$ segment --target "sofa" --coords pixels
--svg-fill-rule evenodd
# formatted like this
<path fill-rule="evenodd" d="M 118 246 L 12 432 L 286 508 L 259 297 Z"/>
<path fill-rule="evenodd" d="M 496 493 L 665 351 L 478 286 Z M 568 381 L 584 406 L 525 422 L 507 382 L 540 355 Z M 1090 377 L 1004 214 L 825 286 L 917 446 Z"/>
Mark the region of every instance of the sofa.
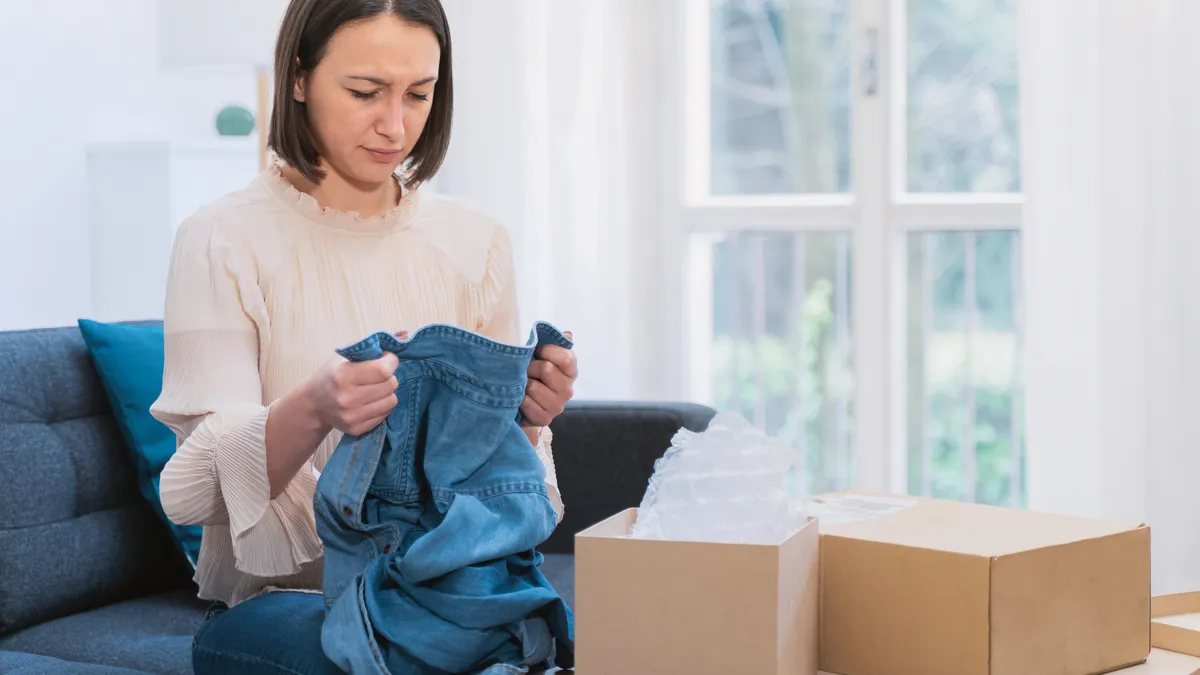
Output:
<path fill-rule="evenodd" d="M 131 675 L 137 673 L 190 674 L 190 646 L 209 603 L 198 599 L 190 567 L 139 492 L 132 460 L 113 417 L 87 348 L 77 326 L 0 333 L 0 591 L 0 673 L 27 675 Z M 679 428 L 704 429 L 714 412 L 695 404 L 575 402 L 553 423 L 557 472 L 566 507 L 565 519 L 542 548 L 545 573 L 569 604 L 573 602 L 573 534 L 617 512 L 639 503 L 654 464 Z"/>

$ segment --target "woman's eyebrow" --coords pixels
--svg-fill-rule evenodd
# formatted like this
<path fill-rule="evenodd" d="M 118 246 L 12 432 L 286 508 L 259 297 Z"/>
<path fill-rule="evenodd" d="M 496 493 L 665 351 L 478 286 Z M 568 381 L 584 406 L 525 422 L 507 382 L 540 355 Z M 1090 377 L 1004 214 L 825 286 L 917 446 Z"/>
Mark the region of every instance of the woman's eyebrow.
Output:
<path fill-rule="evenodd" d="M 361 75 L 349 76 L 349 79 L 362 80 L 381 86 L 387 86 L 390 84 L 387 80 L 378 77 Z M 409 86 L 422 86 L 433 82 L 438 78 L 435 76 L 430 76 L 414 82 Z"/>

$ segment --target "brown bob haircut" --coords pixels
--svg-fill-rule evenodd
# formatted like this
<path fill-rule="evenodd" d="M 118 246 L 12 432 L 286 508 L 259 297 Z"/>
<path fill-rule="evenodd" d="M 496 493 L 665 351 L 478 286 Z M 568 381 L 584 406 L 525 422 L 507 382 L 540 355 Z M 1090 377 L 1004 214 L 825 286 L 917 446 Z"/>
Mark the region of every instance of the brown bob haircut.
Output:
<path fill-rule="evenodd" d="M 320 154 L 305 104 L 294 99 L 293 86 L 298 78 L 312 71 L 320 63 L 329 42 L 338 29 L 349 23 L 367 20 L 385 14 L 394 16 L 412 25 L 429 28 L 440 44 L 440 65 L 429 116 L 421 136 L 409 155 L 404 166 L 406 186 L 413 187 L 425 182 L 435 175 L 445 158 L 449 144 L 453 110 L 452 51 L 448 22 L 440 0 L 291 0 L 284 16 L 275 49 L 275 78 L 274 103 L 267 143 L 278 157 L 296 169 L 309 180 L 320 184 L 326 173 L 319 168 Z"/>

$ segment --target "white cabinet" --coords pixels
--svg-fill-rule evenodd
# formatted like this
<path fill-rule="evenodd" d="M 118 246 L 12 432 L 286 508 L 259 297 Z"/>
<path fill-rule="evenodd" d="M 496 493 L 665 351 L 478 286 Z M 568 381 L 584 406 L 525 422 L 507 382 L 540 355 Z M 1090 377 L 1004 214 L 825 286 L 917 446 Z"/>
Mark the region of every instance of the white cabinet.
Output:
<path fill-rule="evenodd" d="M 174 234 L 179 223 L 204 204 L 249 184 L 259 170 L 254 136 L 187 142 L 136 142 L 95 144 L 89 147 L 88 156 L 92 318 L 102 321 L 162 319 L 166 279 Z"/>

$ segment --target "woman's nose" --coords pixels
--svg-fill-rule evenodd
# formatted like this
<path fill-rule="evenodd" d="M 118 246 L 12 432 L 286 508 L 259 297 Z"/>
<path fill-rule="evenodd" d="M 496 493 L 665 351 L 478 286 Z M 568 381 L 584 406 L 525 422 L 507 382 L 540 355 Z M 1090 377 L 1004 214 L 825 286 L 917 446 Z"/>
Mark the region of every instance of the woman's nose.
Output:
<path fill-rule="evenodd" d="M 389 101 L 388 105 L 384 107 L 381 118 L 377 123 L 377 132 L 394 142 L 398 143 L 404 141 L 403 105 L 400 100 Z"/>

